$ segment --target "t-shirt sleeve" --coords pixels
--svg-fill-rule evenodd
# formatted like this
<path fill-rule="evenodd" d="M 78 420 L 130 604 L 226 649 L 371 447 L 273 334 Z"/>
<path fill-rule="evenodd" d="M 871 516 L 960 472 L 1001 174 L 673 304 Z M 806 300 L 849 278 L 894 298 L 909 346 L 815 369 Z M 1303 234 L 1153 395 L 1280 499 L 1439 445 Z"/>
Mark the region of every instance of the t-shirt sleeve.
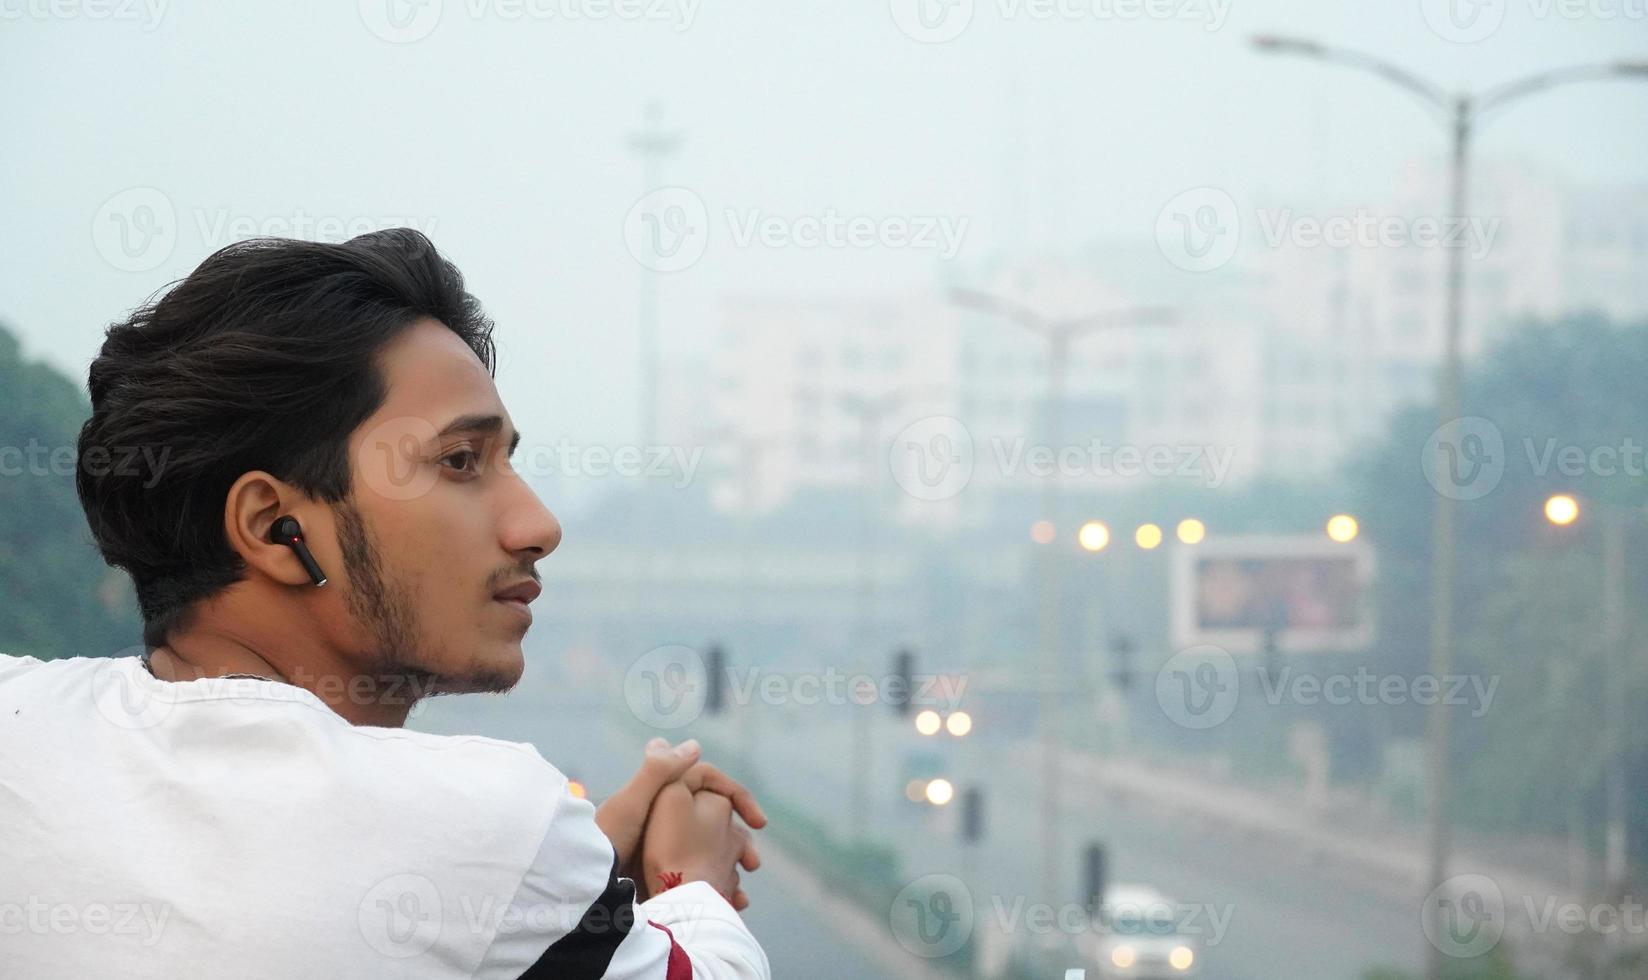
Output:
<path fill-rule="evenodd" d="M 530 978 L 633 980 L 770 980 L 769 964 L 762 949 L 731 905 L 707 883 L 695 882 L 677 887 L 645 903 L 637 903 L 634 882 L 618 876 L 615 850 L 594 821 L 595 806 L 564 791 L 535 858 L 526 872 L 475 977 L 479 980 Z"/>

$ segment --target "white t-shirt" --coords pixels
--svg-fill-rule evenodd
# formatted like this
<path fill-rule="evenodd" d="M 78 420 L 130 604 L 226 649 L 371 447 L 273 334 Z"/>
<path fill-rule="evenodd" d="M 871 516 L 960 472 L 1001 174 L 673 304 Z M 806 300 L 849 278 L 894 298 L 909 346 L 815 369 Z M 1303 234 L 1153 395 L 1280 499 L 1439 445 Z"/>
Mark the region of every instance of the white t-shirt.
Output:
<path fill-rule="evenodd" d="M 692 882 L 636 905 L 632 881 L 615 876 L 614 850 L 593 820 L 594 806 L 569 794 L 567 779 L 527 744 L 350 725 L 306 689 L 259 679 L 212 679 L 178 683 L 157 680 L 134 658 L 45 661 L 0 655 L 0 978 L 215 978 L 329 980 L 380 978 L 623 978 L 627 980 L 770 980 L 767 958 L 732 907 L 708 883 Z"/>

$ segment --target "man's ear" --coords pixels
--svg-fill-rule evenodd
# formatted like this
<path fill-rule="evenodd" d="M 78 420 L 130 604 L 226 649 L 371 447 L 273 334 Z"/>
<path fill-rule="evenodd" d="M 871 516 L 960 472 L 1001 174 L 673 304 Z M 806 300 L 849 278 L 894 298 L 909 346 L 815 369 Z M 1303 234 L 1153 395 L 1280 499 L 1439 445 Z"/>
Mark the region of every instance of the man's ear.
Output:
<path fill-rule="evenodd" d="M 288 515 L 296 518 L 305 530 L 305 537 L 312 550 L 323 551 L 316 542 L 326 540 L 324 535 L 309 536 L 330 528 L 329 511 L 286 483 L 263 471 L 251 471 L 238 478 L 226 494 L 224 518 L 225 534 L 230 546 L 248 566 L 277 582 L 289 585 L 312 585 L 310 577 L 291 548 L 271 541 L 271 530 L 277 518 Z M 317 559 L 324 565 L 325 560 L 317 554 Z"/>

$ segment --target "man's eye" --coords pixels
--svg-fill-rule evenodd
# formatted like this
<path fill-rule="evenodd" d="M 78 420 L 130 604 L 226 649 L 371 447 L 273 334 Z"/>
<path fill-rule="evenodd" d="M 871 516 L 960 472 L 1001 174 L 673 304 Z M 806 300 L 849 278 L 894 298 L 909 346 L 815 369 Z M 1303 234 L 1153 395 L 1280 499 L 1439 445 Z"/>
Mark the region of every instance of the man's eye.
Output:
<path fill-rule="evenodd" d="M 471 449 L 463 449 L 448 454 L 440 459 L 440 463 L 460 472 L 470 473 L 477 471 L 480 460 L 479 454 Z"/>

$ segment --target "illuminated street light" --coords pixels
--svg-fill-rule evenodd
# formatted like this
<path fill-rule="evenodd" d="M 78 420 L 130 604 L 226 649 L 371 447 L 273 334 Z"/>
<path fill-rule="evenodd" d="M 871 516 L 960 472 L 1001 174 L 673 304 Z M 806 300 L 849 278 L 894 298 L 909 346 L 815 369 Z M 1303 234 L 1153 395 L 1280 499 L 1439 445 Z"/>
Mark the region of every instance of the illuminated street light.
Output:
<path fill-rule="evenodd" d="M 920 712 L 915 719 L 915 724 L 919 733 L 925 736 L 935 735 L 940 729 L 942 722 L 938 712 L 928 709 Z"/>
<path fill-rule="evenodd" d="M 1097 552 L 1103 550 L 1108 544 L 1110 540 L 1110 529 L 1101 521 L 1089 521 L 1080 528 L 1078 535 L 1078 540 L 1082 548 L 1090 552 Z"/>
<path fill-rule="evenodd" d="M 1038 520 L 1031 525 L 1031 536 L 1033 541 L 1038 544 L 1045 545 L 1051 543 L 1057 534 L 1054 524 L 1047 520 Z"/>
<path fill-rule="evenodd" d="M 1203 522 L 1194 518 L 1188 518 L 1179 522 L 1176 531 L 1178 541 L 1188 545 L 1194 545 L 1199 543 L 1206 537 L 1206 528 Z"/>
<path fill-rule="evenodd" d="M 1547 499 L 1544 506 L 1544 512 L 1548 521 L 1555 525 L 1566 526 L 1573 524 L 1578 518 L 1580 511 L 1578 501 L 1573 496 L 1566 494 L 1556 494 Z"/>
<path fill-rule="evenodd" d="M 1347 543 L 1355 539 L 1359 532 L 1359 524 L 1355 518 L 1347 514 L 1337 514 L 1330 518 L 1326 525 L 1326 533 L 1331 540 L 1340 543 Z"/>
<path fill-rule="evenodd" d="M 943 806 L 949 803 L 954 795 L 954 787 L 947 779 L 939 778 L 931 781 L 927 784 L 925 792 L 927 801 L 937 806 Z"/>
<path fill-rule="evenodd" d="M 948 716 L 945 723 L 945 727 L 951 735 L 958 737 L 966 736 L 972 729 L 972 720 L 970 714 L 965 711 L 956 711 Z"/>
<path fill-rule="evenodd" d="M 568 781 L 568 791 L 571 796 L 577 799 L 586 799 L 588 794 L 585 784 L 578 780 L 574 779 Z"/>
<path fill-rule="evenodd" d="M 1146 550 L 1153 550 L 1162 543 L 1164 535 L 1162 530 L 1159 526 L 1152 523 L 1147 523 L 1138 527 L 1135 533 L 1135 541 L 1139 548 Z"/>
<path fill-rule="evenodd" d="M 1189 947 L 1180 945 L 1174 948 L 1169 955 L 1169 962 L 1172 967 L 1181 971 L 1189 970 L 1195 959 L 1194 953 Z"/>
<path fill-rule="evenodd" d="M 1254 38 L 1255 47 L 1268 53 L 1300 56 L 1372 73 L 1422 99 L 1445 118 L 1451 138 L 1447 214 L 1468 216 L 1467 188 L 1468 163 L 1474 135 L 1486 114 L 1511 102 L 1566 83 L 1614 78 L 1648 79 L 1648 64 L 1635 60 L 1562 68 L 1528 76 L 1479 92 L 1451 92 L 1392 63 L 1360 51 L 1330 46 L 1310 39 L 1268 35 Z M 1441 493 L 1435 497 L 1431 536 L 1431 677 L 1444 677 L 1453 674 L 1457 509 L 1460 495 Z M 1448 759 L 1452 709 L 1438 698 L 1431 703 L 1426 733 L 1426 883 L 1434 894 L 1448 880 L 1450 847 Z M 1436 400 L 1439 425 L 1453 425 L 1462 415 L 1463 330 L 1466 274 L 1464 249 L 1446 249 L 1442 363 Z M 1425 949 L 1425 980 L 1438 980 L 1446 972 L 1442 945 L 1432 942 Z M 1445 927 L 1441 905 L 1427 905 L 1423 915 L 1426 935 Z"/>

